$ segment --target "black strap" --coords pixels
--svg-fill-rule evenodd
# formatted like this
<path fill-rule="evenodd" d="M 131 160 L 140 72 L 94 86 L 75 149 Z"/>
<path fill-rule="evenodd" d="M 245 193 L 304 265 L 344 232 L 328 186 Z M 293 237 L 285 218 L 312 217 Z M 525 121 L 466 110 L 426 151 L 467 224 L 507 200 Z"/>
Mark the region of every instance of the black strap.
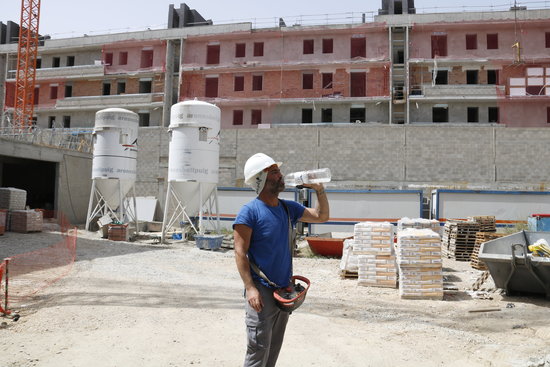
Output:
<path fill-rule="evenodd" d="M 292 231 L 292 225 L 289 210 L 286 204 L 279 198 L 280 205 L 281 204 L 285 210 L 287 214 L 288 222 L 288 233 L 289 231 L 288 237 L 289 249 L 291 269 L 291 276 L 293 272 L 293 264 L 292 266 L 293 258 L 293 254 Z M 269 279 L 257 265 L 249 258 L 249 262 L 252 269 L 271 286 L 275 288 L 281 288 L 281 287 L 269 280 Z"/>

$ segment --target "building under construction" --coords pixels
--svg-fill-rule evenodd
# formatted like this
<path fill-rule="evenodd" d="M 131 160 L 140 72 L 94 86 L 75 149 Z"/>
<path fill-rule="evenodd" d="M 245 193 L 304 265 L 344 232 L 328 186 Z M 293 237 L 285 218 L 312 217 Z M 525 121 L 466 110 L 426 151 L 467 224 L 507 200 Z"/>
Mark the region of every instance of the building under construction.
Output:
<path fill-rule="evenodd" d="M 41 128 L 93 126 L 94 112 L 102 108 L 122 106 L 139 114 L 141 126 L 168 126 L 169 107 L 179 101 L 196 98 L 214 103 L 222 109 L 222 128 L 253 128 L 262 124 L 363 123 L 400 124 L 461 122 L 504 124 L 511 127 L 544 127 L 550 122 L 550 9 L 533 9 L 518 6 L 504 11 L 417 14 L 413 0 L 383 1 L 378 14 L 357 14 L 344 24 L 328 18 L 323 24 L 289 24 L 283 19 L 274 27 L 253 28 L 252 23 L 214 24 L 183 4 L 177 9 L 170 5 L 167 29 L 61 39 L 46 39 L 38 50 L 34 104 L 34 124 Z M 0 25 L 0 73 L 2 113 L 2 127 L 10 126 L 15 100 L 16 45 L 13 41 L 17 24 Z"/>

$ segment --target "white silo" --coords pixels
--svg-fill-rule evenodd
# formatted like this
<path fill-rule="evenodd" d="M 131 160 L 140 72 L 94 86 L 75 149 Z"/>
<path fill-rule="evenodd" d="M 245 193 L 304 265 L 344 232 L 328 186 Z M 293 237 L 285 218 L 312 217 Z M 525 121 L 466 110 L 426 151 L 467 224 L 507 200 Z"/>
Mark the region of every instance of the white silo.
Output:
<path fill-rule="evenodd" d="M 185 221 L 191 223 L 196 232 L 202 231 L 202 223 L 205 207 L 210 219 L 215 212 L 217 216 L 217 193 L 216 189 L 218 181 L 219 161 L 220 108 L 212 104 L 195 100 L 176 103 L 171 109 L 169 132 L 170 136 L 168 171 L 168 184 L 163 222 L 162 240 L 166 231 L 179 221 Z M 199 217 L 199 228 L 194 227 L 191 217 Z"/>
<path fill-rule="evenodd" d="M 129 221 L 129 216 L 136 217 L 134 185 L 136 180 L 137 158 L 137 147 L 139 116 L 134 112 L 120 108 L 108 108 L 97 112 L 95 116 L 92 174 L 92 185 L 86 225 L 87 230 L 91 220 L 99 216 L 109 215 L 113 221 L 125 223 Z M 126 198 L 132 189 L 133 212 L 128 211 L 128 202 Z"/>

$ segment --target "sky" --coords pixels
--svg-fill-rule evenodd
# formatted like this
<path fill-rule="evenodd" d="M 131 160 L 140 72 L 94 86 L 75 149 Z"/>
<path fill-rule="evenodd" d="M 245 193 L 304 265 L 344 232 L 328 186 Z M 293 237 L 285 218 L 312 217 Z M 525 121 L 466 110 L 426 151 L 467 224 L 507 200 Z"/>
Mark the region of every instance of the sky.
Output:
<path fill-rule="evenodd" d="M 39 33 L 54 38 L 80 37 L 84 34 L 94 35 L 144 30 L 148 28 L 157 29 L 166 28 L 169 4 L 174 4 L 177 9 L 182 2 L 159 0 L 96 0 L 92 1 L 72 0 L 41 0 L 41 9 L 39 25 Z M 352 13 L 359 18 L 361 13 L 367 13 L 367 17 L 376 13 L 381 6 L 382 0 L 318 0 L 314 1 L 294 0 L 240 0 L 236 2 L 225 0 L 187 0 L 186 3 L 190 8 L 195 9 L 206 19 L 210 19 L 216 24 L 246 21 L 253 22 L 253 26 L 260 27 L 275 26 L 278 19 L 282 17 L 288 25 L 299 22 L 304 19 L 320 20 L 325 19 L 342 19 L 342 23 L 350 23 L 344 20 Z M 505 10 L 514 4 L 514 0 L 414 0 L 417 13 L 471 10 Z M 3 0 L 0 13 L 0 21 L 5 23 L 9 20 L 20 23 L 21 0 Z M 517 1 L 517 5 L 524 5 L 528 7 L 550 7 L 550 0 L 530 0 L 528 1 Z"/>

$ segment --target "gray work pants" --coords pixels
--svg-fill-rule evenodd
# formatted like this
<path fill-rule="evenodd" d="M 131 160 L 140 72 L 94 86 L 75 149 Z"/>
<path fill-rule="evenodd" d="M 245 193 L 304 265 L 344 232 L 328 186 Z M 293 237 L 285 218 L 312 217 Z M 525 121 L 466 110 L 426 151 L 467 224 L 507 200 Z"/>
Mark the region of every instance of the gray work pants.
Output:
<path fill-rule="evenodd" d="M 257 312 L 245 301 L 247 335 L 248 341 L 244 367 L 274 367 L 276 363 L 283 341 L 289 313 L 280 310 L 277 306 L 273 297 L 273 290 L 260 284 L 255 282 L 258 289 L 262 297 L 264 306 L 261 312 Z"/>

